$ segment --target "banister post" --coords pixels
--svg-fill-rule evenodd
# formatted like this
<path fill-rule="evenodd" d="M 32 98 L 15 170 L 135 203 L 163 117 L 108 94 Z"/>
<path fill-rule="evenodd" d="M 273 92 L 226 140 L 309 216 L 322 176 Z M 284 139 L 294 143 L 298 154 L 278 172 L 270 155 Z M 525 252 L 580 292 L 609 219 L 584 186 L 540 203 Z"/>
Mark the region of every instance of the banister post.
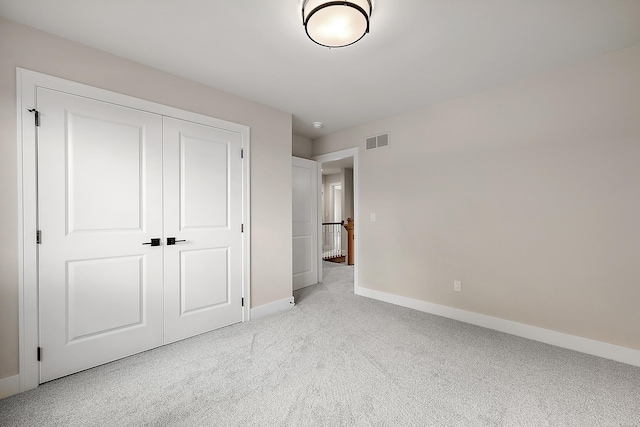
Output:
<path fill-rule="evenodd" d="M 354 265 L 354 220 L 351 218 L 347 218 L 347 223 L 343 225 L 346 230 L 348 234 L 347 240 L 348 244 L 348 265 Z"/>

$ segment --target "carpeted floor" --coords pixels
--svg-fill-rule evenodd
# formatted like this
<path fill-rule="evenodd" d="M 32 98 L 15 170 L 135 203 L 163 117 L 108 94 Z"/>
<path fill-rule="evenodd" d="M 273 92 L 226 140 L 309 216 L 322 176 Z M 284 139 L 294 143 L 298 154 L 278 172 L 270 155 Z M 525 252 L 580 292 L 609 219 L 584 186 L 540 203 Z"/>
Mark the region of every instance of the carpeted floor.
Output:
<path fill-rule="evenodd" d="M 640 426 L 640 368 L 594 357 L 353 295 L 353 267 L 325 263 L 325 282 L 296 292 L 295 308 L 243 324 L 239 324 L 147 352 L 47 383 L 34 390 L 0 401 L 0 426 L 127 426 L 156 425 L 202 426 L 477 426 Z"/>

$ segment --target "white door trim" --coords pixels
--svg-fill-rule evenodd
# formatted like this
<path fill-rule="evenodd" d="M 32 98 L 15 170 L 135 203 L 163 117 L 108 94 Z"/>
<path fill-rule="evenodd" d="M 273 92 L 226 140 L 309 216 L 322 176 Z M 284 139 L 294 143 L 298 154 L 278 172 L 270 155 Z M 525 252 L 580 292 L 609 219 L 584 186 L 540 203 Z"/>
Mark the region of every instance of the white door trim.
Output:
<path fill-rule="evenodd" d="M 95 99 L 166 116 L 234 131 L 242 134 L 242 146 L 244 155 L 243 170 L 243 207 L 242 211 L 244 228 L 243 239 L 243 268 L 242 291 L 244 299 L 243 321 L 248 321 L 250 317 L 250 155 L 250 130 L 248 126 L 234 123 L 117 93 L 17 67 L 16 71 L 17 95 L 17 158 L 18 180 L 18 231 L 19 293 L 19 362 L 20 392 L 35 388 L 39 385 L 39 365 L 36 357 L 39 340 L 37 261 L 36 231 L 37 227 L 37 195 L 36 132 L 33 113 L 26 111 L 35 107 L 37 87 L 44 87 L 59 91 Z"/>
<path fill-rule="evenodd" d="M 312 157 L 312 160 L 318 161 L 318 185 L 322 186 L 322 163 L 339 160 L 344 158 L 353 157 L 353 184 L 354 206 L 354 233 L 356 237 L 354 244 L 354 293 L 358 294 L 359 290 L 359 243 L 360 239 L 359 228 L 359 164 L 358 156 L 360 148 L 356 147 Z M 323 280 L 322 265 L 322 239 L 318 237 L 318 279 L 320 283 Z M 322 191 L 318 191 L 318 204 L 319 214 L 318 219 L 318 236 L 322 235 Z"/>

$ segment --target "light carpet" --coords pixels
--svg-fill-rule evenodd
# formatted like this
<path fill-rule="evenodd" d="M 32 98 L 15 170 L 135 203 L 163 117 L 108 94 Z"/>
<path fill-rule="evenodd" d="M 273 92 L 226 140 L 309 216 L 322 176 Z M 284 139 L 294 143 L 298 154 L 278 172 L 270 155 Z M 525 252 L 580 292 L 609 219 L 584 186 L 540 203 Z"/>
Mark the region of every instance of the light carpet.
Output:
<path fill-rule="evenodd" d="M 354 295 L 352 267 L 325 262 L 325 282 L 296 292 L 294 308 L 243 324 L 238 324 L 153 350 L 41 385 L 36 389 L 0 401 L 0 426 L 128 426 L 157 425 L 206 426 L 625 426 L 640 426 L 640 368 L 578 353 Z"/>

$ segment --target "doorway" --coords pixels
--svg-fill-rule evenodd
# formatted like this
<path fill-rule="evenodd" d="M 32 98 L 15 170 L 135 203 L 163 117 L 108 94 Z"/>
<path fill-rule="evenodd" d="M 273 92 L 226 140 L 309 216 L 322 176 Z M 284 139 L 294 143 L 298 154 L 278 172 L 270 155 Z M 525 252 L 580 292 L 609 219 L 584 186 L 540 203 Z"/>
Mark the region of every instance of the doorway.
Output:
<path fill-rule="evenodd" d="M 322 236 L 322 223 L 334 220 L 337 216 L 344 216 L 347 211 L 354 220 L 354 294 L 359 290 L 358 233 L 359 227 L 358 220 L 359 216 L 358 155 L 358 148 L 353 148 L 316 156 L 312 159 L 317 161 L 319 166 L 318 177 L 319 189 L 319 216 L 322 220 L 318 221 L 318 236 Z M 323 239 L 319 238 L 318 257 L 318 265 L 319 281 L 322 281 L 322 270 L 324 261 L 322 260 L 323 246 Z M 334 185 L 323 185 L 323 176 L 333 176 Z M 340 196 L 339 208 L 342 214 L 338 215 L 336 204 L 331 201 Z M 345 197 L 346 187 L 352 187 L 352 197 Z M 348 247 L 345 231 L 343 239 L 345 243 L 344 248 Z M 338 180 L 336 174 L 340 174 L 343 178 Z M 333 180 L 325 178 L 325 184 Z M 351 169 L 352 173 L 343 173 Z"/>

